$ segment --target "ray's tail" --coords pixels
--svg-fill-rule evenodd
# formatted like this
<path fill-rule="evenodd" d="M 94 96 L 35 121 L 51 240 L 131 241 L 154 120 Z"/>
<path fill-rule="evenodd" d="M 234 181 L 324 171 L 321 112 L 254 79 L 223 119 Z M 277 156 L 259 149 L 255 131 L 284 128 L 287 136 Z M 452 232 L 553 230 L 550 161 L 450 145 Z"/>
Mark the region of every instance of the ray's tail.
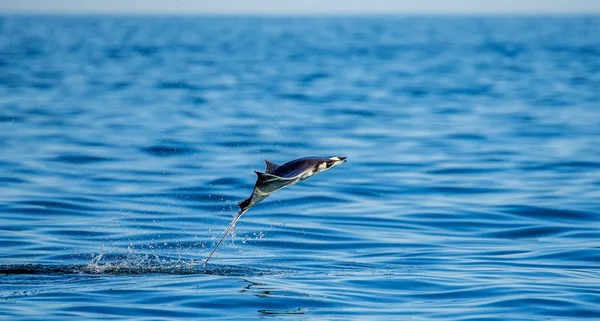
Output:
<path fill-rule="evenodd" d="M 248 209 L 242 209 L 237 215 L 226 229 L 223 234 L 223 235 L 213 250 L 209 255 L 207 259 L 205 260 L 204 265 L 206 265 L 209 261 L 218 248 L 231 231 L 237 222 L 246 211 Z"/>

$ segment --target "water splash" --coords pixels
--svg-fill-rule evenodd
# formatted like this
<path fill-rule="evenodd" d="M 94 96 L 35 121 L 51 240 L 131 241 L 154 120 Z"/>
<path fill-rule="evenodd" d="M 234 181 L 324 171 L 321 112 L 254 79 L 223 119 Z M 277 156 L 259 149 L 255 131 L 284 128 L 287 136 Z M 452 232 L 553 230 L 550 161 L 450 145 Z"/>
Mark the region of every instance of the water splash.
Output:
<path fill-rule="evenodd" d="M 119 260 L 112 261 L 101 263 L 104 256 L 102 253 L 93 257 L 90 263 L 86 264 L 63 265 L 43 264 L 8 264 L 0 265 L 0 274 L 9 275 L 28 274 L 45 275 L 68 274 L 95 275 L 138 275 L 157 274 L 190 275 L 204 274 L 228 276 L 250 276 L 263 275 L 267 271 L 239 266 L 227 265 L 205 265 L 204 262 L 198 262 L 192 259 L 188 260 L 168 258 L 160 257 L 154 254 L 130 254 Z"/>

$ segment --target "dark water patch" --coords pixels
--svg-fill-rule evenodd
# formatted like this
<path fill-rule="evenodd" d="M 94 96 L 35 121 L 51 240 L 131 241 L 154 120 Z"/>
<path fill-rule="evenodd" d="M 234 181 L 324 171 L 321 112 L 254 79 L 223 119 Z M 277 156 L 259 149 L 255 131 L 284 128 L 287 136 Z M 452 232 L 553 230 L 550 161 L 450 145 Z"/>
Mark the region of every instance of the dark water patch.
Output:
<path fill-rule="evenodd" d="M 177 43 L 179 44 L 174 44 L 171 46 L 173 50 L 178 51 L 180 50 L 183 51 L 195 54 L 198 54 L 203 52 L 206 50 L 207 46 L 203 44 L 193 43 Z"/>
<path fill-rule="evenodd" d="M 84 238 L 87 240 L 98 239 L 103 240 L 109 238 L 115 234 L 110 232 L 92 231 L 86 230 L 86 225 L 80 229 L 67 229 L 61 228 L 52 230 L 47 232 L 48 235 L 53 235 L 61 237 L 65 237 Z"/>
<path fill-rule="evenodd" d="M 144 45 L 135 45 L 130 48 L 134 51 L 134 52 L 142 56 L 147 57 L 153 56 L 157 54 L 160 50 L 160 46 Z"/>
<path fill-rule="evenodd" d="M 113 83 L 112 83 L 110 87 L 113 91 L 116 91 L 128 88 L 132 86 L 132 82 L 124 81 L 118 81 Z"/>
<path fill-rule="evenodd" d="M 442 232 L 446 234 L 483 233 L 488 233 L 491 231 L 500 230 L 515 229 L 523 227 L 523 223 L 518 221 L 513 221 L 508 215 L 500 215 L 492 213 L 477 213 L 461 212 L 456 214 L 450 213 L 426 213 L 421 212 L 417 213 L 402 213 L 401 217 L 409 222 L 404 224 L 412 224 L 420 227 L 425 230 L 433 228 L 438 228 L 439 230 L 431 232 L 436 233 Z"/>
<path fill-rule="evenodd" d="M 349 202 L 347 200 L 341 197 L 335 197 L 320 195 L 314 195 L 312 196 L 307 196 L 287 199 L 282 201 L 288 204 L 328 204 L 327 207 L 333 204 L 337 204 Z"/>
<path fill-rule="evenodd" d="M 70 217 L 74 217 L 89 216 L 89 214 L 85 212 L 78 210 L 65 209 L 48 207 L 41 207 L 37 206 L 33 207 L 25 206 L 8 206 L 10 207 L 5 207 L 4 211 L 5 215 L 25 221 L 35 221 L 46 218 L 50 217 L 61 218 Z"/>
<path fill-rule="evenodd" d="M 211 204 L 212 203 L 204 204 L 190 204 L 186 206 L 186 207 L 199 213 L 222 213 L 220 212 L 236 213 L 239 211 L 239 207 L 237 206 L 237 202 L 243 200 L 241 197 L 233 201 L 229 204 L 221 204 L 217 203 Z"/>
<path fill-rule="evenodd" d="M 424 222 L 420 223 L 397 220 L 397 218 L 387 219 L 377 217 L 375 218 L 370 217 L 367 221 L 363 215 L 352 215 L 351 216 L 339 217 L 338 216 L 326 218 L 332 227 L 351 230 L 354 228 L 358 228 L 365 229 L 365 232 L 376 229 L 386 230 L 387 229 L 393 229 L 406 232 L 416 230 L 430 230 L 432 226 Z"/>
<path fill-rule="evenodd" d="M 171 189 L 170 191 L 174 193 L 195 193 L 204 192 L 209 193 L 212 189 L 208 186 L 193 186 L 189 187 L 179 187 Z"/>
<path fill-rule="evenodd" d="M 226 177 L 228 178 L 220 178 L 213 180 L 209 181 L 208 184 L 210 186 L 229 186 L 234 187 L 245 186 L 246 182 L 243 180 L 236 178 L 230 177 Z"/>
<path fill-rule="evenodd" d="M 305 309 L 301 308 L 299 308 L 295 310 L 285 310 L 281 311 L 267 310 L 258 310 L 258 312 L 267 316 L 276 315 L 302 315 L 306 314 L 306 313 Z"/>
<path fill-rule="evenodd" d="M 315 235 L 312 239 L 307 240 L 287 241 L 280 241 L 269 239 L 260 240 L 258 243 L 262 247 L 273 250 L 278 249 L 304 251 L 309 252 L 315 250 L 342 251 L 376 249 L 390 245 L 390 243 L 386 243 L 380 244 L 356 241 L 351 238 L 339 238 L 343 240 L 338 242 L 331 240 L 321 242 L 319 241 L 324 235 Z M 285 233 L 286 235 L 293 236 L 305 235 L 302 233 Z M 249 245 L 253 243 L 252 241 L 246 241 Z M 331 239 L 338 239 L 334 237 L 331 237 Z"/>
<path fill-rule="evenodd" d="M 484 306 L 491 306 L 503 308 L 518 307 L 527 306 L 542 315 L 550 315 L 555 317 L 584 318 L 592 318 L 600 316 L 600 312 L 593 309 L 580 307 L 579 303 L 575 301 L 567 299 L 536 297 L 532 295 L 506 298 L 488 303 Z"/>
<path fill-rule="evenodd" d="M 178 80 L 176 81 L 161 81 L 157 83 L 156 87 L 160 89 L 171 90 L 179 90 L 194 91 L 203 89 L 199 86 L 182 80 Z"/>
<path fill-rule="evenodd" d="M 193 154 L 199 152 L 195 149 L 191 148 L 172 146 L 160 145 L 151 146 L 144 149 L 143 147 L 142 151 L 148 154 L 155 156 L 166 157 L 171 156 L 188 155 Z"/>
<path fill-rule="evenodd" d="M 12 75 L 8 73 L 4 73 L 0 74 L 0 87 L 5 87 L 8 89 L 17 89 L 21 87 L 25 87 L 26 86 L 25 81 L 18 76 L 16 75 Z"/>
<path fill-rule="evenodd" d="M 5 237 L 1 237 L 0 240 L 0 246 L 5 247 L 26 248 L 34 247 L 35 243 L 30 241 L 24 240 L 17 240 L 12 238 L 8 239 L 2 239 Z M 7 229 L 3 229 L 1 230 L 5 230 Z"/>
<path fill-rule="evenodd" d="M 591 44 L 587 45 L 583 45 L 561 44 L 557 44 L 555 45 L 549 45 L 545 48 L 550 51 L 556 53 L 565 53 L 577 55 L 585 55 L 596 56 L 594 57 L 600 56 L 600 48 L 596 45 Z"/>
<path fill-rule="evenodd" d="M 383 196 L 387 196 L 401 194 L 401 192 L 393 189 L 382 186 L 374 186 L 371 184 L 361 184 L 359 189 L 355 186 L 351 186 L 335 187 L 339 190 L 345 194 L 343 195 L 352 195 L 362 197 L 379 198 Z"/>
<path fill-rule="evenodd" d="M 378 115 L 380 114 L 376 111 L 368 109 L 364 109 L 346 108 L 341 108 L 339 109 L 330 109 L 329 111 L 333 114 L 345 115 L 350 116 L 354 116 L 364 118 L 370 118 Z"/>
<path fill-rule="evenodd" d="M 570 230 L 567 230 L 563 233 L 563 237 L 567 238 L 578 239 L 586 240 L 589 239 L 600 239 L 600 229 L 596 230 L 589 231 L 583 230 L 574 230 L 568 229 Z"/>
<path fill-rule="evenodd" d="M 311 227 L 302 228 L 294 225 L 292 221 L 290 224 L 286 224 L 286 226 L 280 229 L 273 230 L 268 232 L 271 239 L 302 239 L 302 243 L 309 247 L 312 246 L 324 246 L 334 248 L 353 248 L 357 245 L 357 249 L 365 246 L 369 246 L 368 242 L 364 242 L 351 235 L 343 235 L 344 231 L 340 229 L 333 229 L 334 226 L 321 228 Z M 268 239 L 255 240 L 261 244 L 264 242 L 269 242 Z M 308 245 L 311 241 L 315 243 L 312 245 Z"/>
<path fill-rule="evenodd" d="M 317 72 L 313 73 L 307 74 L 299 78 L 299 82 L 305 84 L 310 84 L 314 82 L 319 80 L 328 78 L 330 75 L 327 73 L 320 72 Z"/>
<path fill-rule="evenodd" d="M 258 154 L 270 155 L 277 154 L 280 150 L 280 149 L 273 147 L 261 147 L 259 148 L 258 148 L 254 151 Z"/>
<path fill-rule="evenodd" d="M 600 261 L 600 247 L 586 247 L 588 248 L 574 249 L 564 249 L 560 250 L 558 249 L 550 253 L 542 253 L 529 257 L 532 259 L 543 261 L 553 261 L 576 262 L 586 262 L 592 264 L 596 263 Z"/>
<path fill-rule="evenodd" d="M 425 293 L 416 293 L 411 295 L 414 299 L 427 300 L 431 300 L 451 297 L 455 300 L 474 298 L 482 299 L 495 296 L 498 290 L 498 286 L 472 286 L 458 289 L 454 288 L 443 291 L 429 291 Z"/>
<path fill-rule="evenodd" d="M 24 121 L 25 119 L 26 118 L 18 115 L 0 114 L 0 122 L 15 123 L 19 123 Z M 2 76 L 0 76 L 0 83 L 2 83 Z"/>
<path fill-rule="evenodd" d="M 113 307 L 91 304 L 80 303 L 76 305 L 61 307 L 59 310 L 61 315 L 70 317 L 83 315 L 87 318 L 95 317 L 99 319 L 111 318 L 116 315 L 122 317 L 126 317 L 133 318 L 142 314 L 150 314 L 154 317 L 152 318 L 173 319 L 207 317 L 206 315 L 201 315 L 191 312 L 185 312 L 168 308 L 165 308 L 154 305 L 142 308 L 128 306 L 120 307 L 117 310 Z M 127 296 L 136 294 L 135 291 L 106 291 L 111 295 Z"/>
<path fill-rule="evenodd" d="M 477 134 L 469 133 L 455 133 L 457 134 L 452 134 L 448 136 L 449 139 L 456 140 L 479 141 L 483 141 L 487 140 L 486 136 Z"/>
<path fill-rule="evenodd" d="M 112 145 L 105 142 L 94 140 L 80 138 L 76 138 L 70 137 L 71 142 L 73 145 L 90 147 L 103 148 L 109 147 Z"/>
<path fill-rule="evenodd" d="M 537 238 L 557 236 L 565 231 L 565 227 L 556 227 L 534 226 L 518 228 L 508 230 L 498 231 L 485 233 L 485 237 L 498 238 L 507 238 L 511 239 L 530 238 Z"/>
<path fill-rule="evenodd" d="M 554 162 L 539 164 L 532 164 L 528 166 L 523 167 L 523 169 L 532 170 L 547 170 L 551 171 L 566 170 L 583 170 L 596 169 L 600 168 L 600 162 L 588 161 L 570 161 L 566 162 Z"/>
<path fill-rule="evenodd" d="M 499 54 L 504 56 L 508 58 L 517 58 L 521 54 L 525 52 L 528 48 L 522 44 L 514 43 L 506 43 L 494 41 L 489 41 L 478 48 L 483 52 L 487 52 L 495 54 Z"/>
<path fill-rule="evenodd" d="M 126 173 L 135 179 L 136 178 L 139 180 L 140 177 L 148 178 L 148 182 L 155 181 L 155 179 L 167 176 L 173 176 L 176 172 L 169 170 L 165 169 L 149 170 L 143 170 L 133 168 L 135 169 L 127 169 Z M 130 182 L 130 179 L 122 176 L 118 176 L 111 177 L 107 179 L 111 179 L 123 182 Z M 106 179 L 106 177 L 102 178 L 103 177 L 98 177 L 98 179 Z"/>
<path fill-rule="evenodd" d="M 488 95 L 492 95 L 493 86 L 489 85 L 473 85 L 475 86 L 448 88 L 439 89 L 435 92 L 441 96 L 452 96 L 463 95 L 467 96 Z"/>
<path fill-rule="evenodd" d="M 464 168 L 446 168 L 434 169 L 426 172 L 435 175 L 456 175 L 471 174 L 492 173 L 502 171 L 502 169 L 485 168 L 462 167 Z"/>
<path fill-rule="evenodd" d="M 160 193 L 152 195 L 155 197 L 163 197 L 185 201 L 202 202 L 207 202 L 211 203 L 220 202 L 231 202 L 238 198 L 227 194 L 211 193 L 192 193 L 188 192 L 186 193 Z"/>
<path fill-rule="evenodd" d="M 145 218 L 123 218 L 119 220 L 127 226 L 139 230 L 144 230 L 145 232 L 136 236 L 141 239 L 143 238 L 147 239 L 149 244 L 153 244 L 159 240 L 164 240 L 168 238 L 176 239 L 181 235 L 176 232 L 181 231 L 181 225 L 176 225 L 179 221 L 174 221 L 172 217 L 164 213 L 153 214 L 153 217 Z M 129 242 L 133 241 L 130 235 L 125 234 L 118 236 L 116 235 L 112 235 L 111 239 L 115 241 Z"/>
<path fill-rule="evenodd" d="M 18 217 L 19 221 L 27 222 L 30 221 L 36 221 L 40 219 L 44 215 L 65 215 L 64 211 L 44 208 L 41 208 L 37 206 L 33 207 L 25 206 L 5 206 L 2 208 L 3 214 L 7 219 L 13 216 Z"/>
<path fill-rule="evenodd" d="M 122 62 L 123 61 L 130 56 L 128 52 L 126 50 L 119 48 L 110 48 L 110 47 L 105 50 L 105 55 L 108 61 L 109 60 L 113 60 L 118 62 Z"/>
<path fill-rule="evenodd" d="M 331 95 L 321 96 L 314 95 L 297 92 L 282 92 L 277 95 L 278 99 L 287 100 L 299 102 L 306 102 L 318 104 L 327 104 L 337 100 L 336 99 L 335 96 Z"/>
<path fill-rule="evenodd" d="M 58 156 L 50 160 L 57 162 L 73 164 L 90 164 L 102 162 L 112 161 L 116 161 L 118 159 L 111 157 L 105 156 L 101 156 L 82 155 L 73 154 L 69 155 L 64 155 Z"/>
<path fill-rule="evenodd" d="M 216 145 L 218 146 L 236 148 L 244 148 L 248 147 L 261 148 L 261 154 L 271 154 L 278 151 L 282 148 L 287 148 L 291 149 L 298 148 L 302 148 L 306 146 L 306 144 L 302 142 L 276 142 L 268 143 L 259 141 L 245 140 L 243 141 L 229 141 L 217 142 Z M 270 145 L 270 148 L 264 145 Z"/>
<path fill-rule="evenodd" d="M 492 250 L 494 251 L 484 252 L 480 254 L 484 256 L 499 257 L 515 257 L 522 256 L 530 252 L 526 250 Z"/>
<path fill-rule="evenodd" d="M 367 161 L 357 159 L 356 161 L 352 161 L 353 166 L 355 164 L 360 167 L 370 168 L 375 169 L 382 172 L 389 170 L 395 169 L 399 171 L 406 170 L 413 170 L 415 169 L 430 166 L 427 164 L 422 162 L 400 161 L 395 161 L 387 160 L 383 161 L 379 159 L 374 159 Z"/>
<path fill-rule="evenodd" d="M 218 146 L 235 148 L 238 147 L 249 147 L 258 146 L 262 144 L 252 141 L 247 141 L 243 140 L 245 141 L 229 141 L 217 142 L 216 145 Z"/>
<path fill-rule="evenodd" d="M 45 209 L 63 210 L 76 211 L 83 211 L 81 212 L 95 211 L 99 210 L 98 208 L 76 204 L 75 202 L 54 200 L 29 200 L 25 201 L 17 202 L 18 204 L 26 206 L 31 206 L 40 208 Z"/>
<path fill-rule="evenodd" d="M 501 193 L 509 191 L 501 188 L 485 187 L 478 187 L 456 186 L 438 186 L 440 185 L 426 188 L 424 188 L 430 192 L 446 194 L 496 194 Z"/>
<path fill-rule="evenodd" d="M 272 145 L 280 150 L 282 148 L 291 149 L 295 149 L 306 148 L 309 146 L 307 142 L 303 141 L 293 140 L 289 140 L 291 141 L 278 141 L 270 144 L 272 144 Z M 284 161 L 280 161 L 281 164 Z"/>
<path fill-rule="evenodd" d="M 399 90 L 396 94 L 400 95 L 403 94 L 408 94 L 410 97 L 415 98 L 420 98 L 425 97 L 431 95 L 431 91 L 427 88 L 422 86 L 416 85 L 413 84 Z"/>
<path fill-rule="evenodd" d="M 190 102 L 195 105 L 203 105 L 208 103 L 210 101 L 206 98 L 201 96 L 192 96 L 194 97 L 189 97 Z"/>
<path fill-rule="evenodd" d="M 597 221 L 600 217 L 599 215 L 594 213 L 576 210 L 558 209 L 526 205 L 507 205 L 499 208 L 500 212 L 508 213 L 524 217 L 552 221 L 564 221 L 568 222 L 575 221 Z"/>
<path fill-rule="evenodd" d="M 0 183 L 15 183 L 15 184 L 20 183 L 24 183 L 28 182 L 26 180 L 14 177 L 10 177 L 0 176 Z"/>
<path fill-rule="evenodd" d="M 74 196 L 64 199 L 66 200 L 73 203 L 81 203 L 92 204 L 96 204 L 100 203 L 100 200 L 98 199 L 86 196 Z"/>

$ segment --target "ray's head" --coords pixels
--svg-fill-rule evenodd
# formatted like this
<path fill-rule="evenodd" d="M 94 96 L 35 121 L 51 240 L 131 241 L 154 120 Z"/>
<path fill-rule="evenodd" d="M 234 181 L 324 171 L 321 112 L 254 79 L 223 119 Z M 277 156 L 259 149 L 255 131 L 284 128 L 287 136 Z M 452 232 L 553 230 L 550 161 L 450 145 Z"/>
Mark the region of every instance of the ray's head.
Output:
<path fill-rule="evenodd" d="M 340 165 L 346 162 L 346 157 L 338 156 L 332 156 L 334 157 L 325 158 L 318 166 L 318 171 L 320 172 L 331 169 L 332 168 Z"/>

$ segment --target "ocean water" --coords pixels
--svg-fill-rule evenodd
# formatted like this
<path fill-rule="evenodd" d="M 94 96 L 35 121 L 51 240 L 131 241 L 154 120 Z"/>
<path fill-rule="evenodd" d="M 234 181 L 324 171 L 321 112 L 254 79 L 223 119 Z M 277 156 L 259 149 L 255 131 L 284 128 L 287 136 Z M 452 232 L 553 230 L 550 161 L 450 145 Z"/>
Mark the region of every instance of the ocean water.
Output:
<path fill-rule="evenodd" d="M 310 18 L 209 17 L 9 16 L 0 16 L 0 320 L 56 320 L 75 319 L 130 320 L 199 319 L 230 320 L 274 319 L 299 320 L 599 320 L 600 314 L 600 17 L 332 17 Z M 254 170 L 264 170 L 264 159 L 279 163 L 308 156 L 348 156 L 348 163 L 276 193 L 245 214 L 208 265 L 201 264 L 237 211 L 237 202 L 249 196 L 255 180 Z"/>

